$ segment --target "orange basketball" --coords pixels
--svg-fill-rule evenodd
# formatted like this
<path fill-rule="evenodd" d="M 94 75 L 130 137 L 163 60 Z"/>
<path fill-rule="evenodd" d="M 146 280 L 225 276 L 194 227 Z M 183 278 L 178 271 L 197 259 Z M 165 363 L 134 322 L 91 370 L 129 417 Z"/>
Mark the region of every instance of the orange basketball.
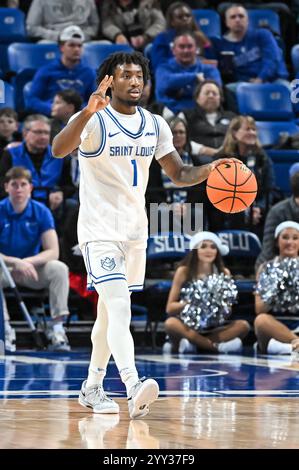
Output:
<path fill-rule="evenodd" d="M 243 211 L 252 204 L 256 197 L 257 191 L 257 182 L 255 176 L 247 166 L 241 163 L 232 161 L 231 163 L 223 163 L 216 167 L 210 174 L 207 180 L 207 195 L 212 204 L 218 209 L 223 212 L 230 213 L 234 213 Z"/>

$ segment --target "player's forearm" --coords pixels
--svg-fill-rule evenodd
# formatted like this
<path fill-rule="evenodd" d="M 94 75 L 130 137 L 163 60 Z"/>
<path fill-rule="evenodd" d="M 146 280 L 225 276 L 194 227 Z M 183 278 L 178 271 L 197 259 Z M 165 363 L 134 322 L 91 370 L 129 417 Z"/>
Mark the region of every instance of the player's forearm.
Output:
<path fill-rule="evenodd" d="M 74 119 L 56 135 L 53 141 L 52 146 L 52 152 L 54 157 L 58 158 L 62 158 L 69 154 L 81 144 L 80 136 L 85 126 L 91 117 L 92 117 L 93 113 L 86 109 L 85 107 L 78 116 Z"/>
<path fill-rule="evenodd" d="M 195 167 L 187 165 L 183 165 L 180 169 L 175 177 L 175 180 L 173 180 L 177 186 L 192 186 L 201 183 L 207 179 L 212 169 L 213 168 L 211 164 L 207 164 L 199 167 Z"/>

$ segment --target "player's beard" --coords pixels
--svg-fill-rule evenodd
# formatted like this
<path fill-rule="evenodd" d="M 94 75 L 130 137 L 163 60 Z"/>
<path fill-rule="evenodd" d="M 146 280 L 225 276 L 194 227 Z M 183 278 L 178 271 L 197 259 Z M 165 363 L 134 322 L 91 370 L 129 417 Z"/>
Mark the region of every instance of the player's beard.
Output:
<path fill-rule="evenodd" d="M 124 104 L 130 107 L 137 106 L 138 106 L 141 99 L 141 95 L 139 98 L 135 100 L 129 99 L 125 99 L 119 98 L 119 102 L 120 101 Z"/>

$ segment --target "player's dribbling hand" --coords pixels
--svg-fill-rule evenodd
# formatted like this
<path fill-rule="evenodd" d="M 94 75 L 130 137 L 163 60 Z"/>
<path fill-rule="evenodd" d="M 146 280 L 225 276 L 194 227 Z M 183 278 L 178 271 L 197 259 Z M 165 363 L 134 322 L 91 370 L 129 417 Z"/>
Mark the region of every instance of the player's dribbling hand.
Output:
<path fill-rule="evenodd" d="M 100 83 L 97 89 L 94 93 L 92 93 L 87 104 L 86 109 L 91 112 L 94 113 L 103 109 L 108 105 L 110 101 L 110 97 L 106 95 L 107 90 L 111 85 L 113 80 L 113 76 L 110 76 L 106 75 L 102 81 Z"/>
<path fill-rule="evenodd" d="M 221 158 L 214 161 L 209 164 L 210 167 L 210 171 L 212 171 L 218 166 L 222 164 L 231 163 L 233 162 L 240 163 L 242 164 L 243 162 L 235 158 Z"/>

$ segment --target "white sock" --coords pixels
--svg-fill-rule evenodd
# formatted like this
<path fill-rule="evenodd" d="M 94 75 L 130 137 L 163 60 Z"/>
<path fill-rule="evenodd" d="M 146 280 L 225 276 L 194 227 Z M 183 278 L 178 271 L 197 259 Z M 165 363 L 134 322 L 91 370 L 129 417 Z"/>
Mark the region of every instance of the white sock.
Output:
<path fill-rule="evenodd" d="M 86 386 L 86 387 L 90 387 L 95 385 L 99 385 L 101 386 L 103 385 L 103 381 L 106 374 L 106 370 L 105 369 L 97 368 L 92 367 L 94 366 L 89 366 L 88 375 Z"/>
<path fill-rule="evenodd" d="M 129 396 L 130 391 L 133 386 L 137 383 L 139 379 L 138 374 L 136 368 L 132 369 L 126 368 L 120 371 L 121 380 L 124 383 L 126 387 L 127 395 Z"/>
<path fill-rule="evenodd" d="M 273 338 L 269 341 L 267 348 L 267 353 L 270 354 L 291 354 L 292 352 L 292 347 L 291 343 L 283 343 Z"/>
<path fill-rule="evenodd" d="M 219 352 L 222 353 L 234 353 L 241 352 L 243 347 L 243 345 L 241 339 L 238 337 L 228 341 L 224 342 L 220 342 L 217 346 Z"/>

